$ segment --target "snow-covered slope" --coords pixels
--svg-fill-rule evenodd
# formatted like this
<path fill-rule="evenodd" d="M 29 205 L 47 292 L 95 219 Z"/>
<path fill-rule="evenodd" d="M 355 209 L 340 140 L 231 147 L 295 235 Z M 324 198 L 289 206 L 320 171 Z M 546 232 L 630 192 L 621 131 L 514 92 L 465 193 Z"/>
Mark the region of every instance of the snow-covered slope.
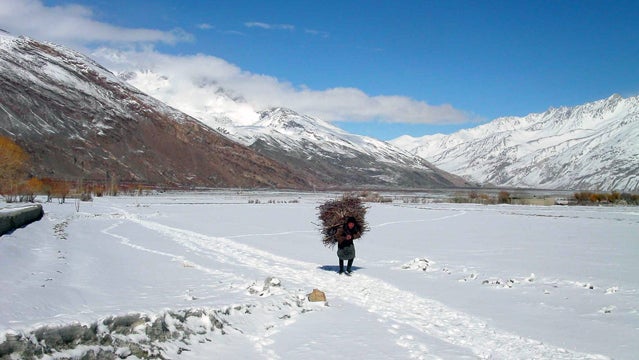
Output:
<path fill-rule="evenodd" d="M 351 134 L 320 119 L 304 115 L 285 108 L 272 108 L 261 111 L 256 110 L 239 95 L 211 80 L 194 79 L 186 83 L 182 77 L 169 74 L 171 68 L 166 68 L 167 73 L 158 73 L 154 70 L 134 70 L 121 73 L 122 78 L 139 89 L 198 119 L 203 123 L 225 135 L 270 157 L 312 173 L 322 181 L 339 186 L 426 187 L 447 187 L 468 185 L 463 179 L 440 170 L 421 158 L 387 143 L 368 137 Z M 192 96 L 184 96 L 183 91 Z"/>
<path fill-rule="evenodd" d="M 441 171 L 422 159 L 379 140 L 348 133 L 324 121 L 308 116 L 299 114 L 289 109 L 274 108 L 259 112 L 261 118 L 251 126 L 231 126 L 229 132 L 236 139 L 257 150 L 285 163 L 294 163 L 301 167 L 314 169 L 319 178 L 336 179 L 341 183 L 351 185 L 369 185 L 415 187 L 436 187 L 464 186 L 465 182 L 461 179 Z"/>
<path fill-rule="evenodd" d="M 440 134 L 418 138 L 404 136 L 391 141 L 395 145 L 422 157 L 443 169 L 474 181 L 502 186 L 575 189 L 634 191 L 639 190 L 639 96 L 624 98 L 617 94 L 606 99 L 574 107 L 552 108 L 543 113 L 531 114 L 524 117 L 509 117 L 499 118 L 487 124 L 448 135 Z"/>
<path fill-rule="evenodd" d="M 18 143 L 30 156 L 30 173 L 35 176 L 69 180 L 80 178 L 103 181 L 107 178 L 138 182 L 176 186 L 310 188 L 310 180 L 304 175 L 230 140 L 191 117 L 134 88 L 88 57 L 62 46 L 7 34 L 0 32 L 0 135 L 7 136 Z"/>

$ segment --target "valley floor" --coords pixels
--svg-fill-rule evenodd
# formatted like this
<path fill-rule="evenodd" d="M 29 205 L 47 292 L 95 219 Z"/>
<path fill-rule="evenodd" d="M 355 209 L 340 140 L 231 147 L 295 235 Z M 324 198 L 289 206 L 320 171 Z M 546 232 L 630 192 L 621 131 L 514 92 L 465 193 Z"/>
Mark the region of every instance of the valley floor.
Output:
<path fill-rule="evenodd" d="M 97 198 L 81 205 L 46 203 L 44 219 L 0 237 L 0 357 L 37 352 L 47 358 L 67 358 L 90 353 L 115 353 L 121 357 L 142 358 L 152 354 L 165 358 L 206 359 L 215 354 L 222 358 L 298 359 L 344 357 L 378 359 L 405 358 L 428 359 L 632 359 L 639 351 L 639 211 L 633 207 L 581 207 L 493 206 L 462 204 L 370 204 L 367 219 L 372 229 L 356 242 L 357 254 L 353 276 L 338 276 L 336 252 L 321 245 L 316 207 L 332 195 L 265 192 L 213 193 Z M 327 302 L 310 303 L 305 296 L 315 288 L 326 292 Z"/>

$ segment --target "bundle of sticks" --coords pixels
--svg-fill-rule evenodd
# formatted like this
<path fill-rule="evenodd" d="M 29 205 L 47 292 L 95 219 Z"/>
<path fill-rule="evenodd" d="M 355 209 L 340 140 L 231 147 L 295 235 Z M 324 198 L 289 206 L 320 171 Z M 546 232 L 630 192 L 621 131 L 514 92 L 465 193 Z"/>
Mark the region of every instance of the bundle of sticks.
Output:
<path fill-rule="evenodd" d="M 336 235 L 339 228 L 343 226 L 350 217 L 354 218 L 360 227 L 362 233 L 369 230 L 369 227 L 365 220 L 365 216 L 367 209 L 363 204 L 360 198 L 352 196 L 345 195 L 341 198 L 328 201 L 318 207 L 319 213 L 319 218 L 322 222 L 321 227 L 321 232 L 323 236 L 322 241 L 325 246 L 332 247 L 337 243 Z"/>

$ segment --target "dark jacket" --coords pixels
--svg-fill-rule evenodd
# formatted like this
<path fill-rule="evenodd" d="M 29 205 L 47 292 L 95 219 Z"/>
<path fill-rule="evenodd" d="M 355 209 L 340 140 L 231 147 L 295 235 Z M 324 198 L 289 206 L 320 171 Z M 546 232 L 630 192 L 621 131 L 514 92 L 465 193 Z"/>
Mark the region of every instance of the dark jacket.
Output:
<path fill-rule="evenodd" d="M 353 245 L 353 240 L 357 239 L 357 238 L 361 237 L 362 233 L 361 228 L 358 224 L 353 218 L 349 218 L 345 224 L 338 230 L 336 236 L 338 243 L 338 248 L 344 248 Z M 355 225 L 351 230 L 348 226 L 348 222 L 353 222 Z M 347 239 L 348 235 L 350 235 L 350 239 Z"/>

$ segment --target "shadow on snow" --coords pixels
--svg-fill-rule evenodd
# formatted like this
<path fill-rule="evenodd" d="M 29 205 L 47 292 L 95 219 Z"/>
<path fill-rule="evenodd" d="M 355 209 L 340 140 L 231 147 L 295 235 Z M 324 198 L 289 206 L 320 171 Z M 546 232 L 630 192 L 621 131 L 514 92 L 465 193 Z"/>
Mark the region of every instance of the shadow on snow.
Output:
<path fill-rule="evenodd" d="M 339 271 L 339 266 L 337 265 L 321 265 L 323 266 L 319 266 L 318 269 L 326 271 L 337 272 Z M 351 269 L 354 272 L 358 270 L 363 269 L 363 267 L 356 266 L 352 266 Z"/>

